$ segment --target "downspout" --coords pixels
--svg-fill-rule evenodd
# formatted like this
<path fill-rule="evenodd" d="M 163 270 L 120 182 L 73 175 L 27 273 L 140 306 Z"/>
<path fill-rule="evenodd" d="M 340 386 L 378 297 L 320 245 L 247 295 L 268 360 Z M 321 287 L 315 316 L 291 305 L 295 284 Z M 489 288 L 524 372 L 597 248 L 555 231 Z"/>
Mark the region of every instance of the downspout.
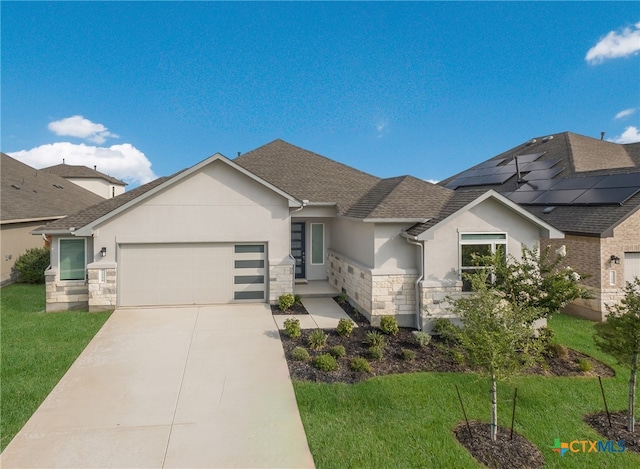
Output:
<path fill-rule="evenodd" d="M 414 237 L 412 239 L 407 236 L 405 238 L 409 244 L 415 245 L 420 248 L 420 266 L 419 271 L 420 273 L 415 283 L 416 309 L 417 307 L 416 316 L 416 328 L 418 331 L 422 330 L 421 317 L 421 297 L 419 285 L 423 279 L 424 275 L 424 244 L 414 241 L 418 238 Z"/>

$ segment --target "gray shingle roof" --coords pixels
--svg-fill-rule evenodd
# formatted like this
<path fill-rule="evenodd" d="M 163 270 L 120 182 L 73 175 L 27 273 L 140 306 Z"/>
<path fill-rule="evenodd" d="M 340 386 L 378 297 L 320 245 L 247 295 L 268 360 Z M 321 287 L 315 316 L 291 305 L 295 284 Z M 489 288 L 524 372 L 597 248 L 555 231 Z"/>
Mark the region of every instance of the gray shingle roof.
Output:
<path fill-rule="evenodd" d="M 52 174 L 56 174 L 64 178 L 81 178 L 100 179 L 104 179 L 113 184 L 125 186 L 127 183 L 101 172 L 82 165 L 76 165 L 61 164 L 41 169 L 41 171 L 47 172 Z"/>
<path fill-rule="evenodd" d="M 105 199 L 57 175 L 37 170 L 3 153 L 1 153 L 1 221 L 33 219 L 64 216 L 100 202 Z"/>

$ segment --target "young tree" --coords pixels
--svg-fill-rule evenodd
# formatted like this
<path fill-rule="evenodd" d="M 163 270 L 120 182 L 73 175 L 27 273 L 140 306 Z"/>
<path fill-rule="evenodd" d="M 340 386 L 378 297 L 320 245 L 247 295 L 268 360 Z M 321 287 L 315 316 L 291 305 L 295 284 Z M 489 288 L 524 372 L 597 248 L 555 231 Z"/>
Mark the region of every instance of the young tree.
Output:
<path fill-rule="evenodd" d="M 638 363 L 640 352 L 640 280 L 637 276 L 633 282 L 627 282 L 625 289 L 625 296 L 620 303 L 612 306 L 607 306 L 608 313 L 606 322 L 596 325 L 596 334 L 594 338 L 597 346 L 604 352 L 610 354 L 616 358 L 620 364 L 630 368 L 629 393 L 627 424 L 628 431 L 634 432 L 635 420 L 635 399 L 636 377 L 638 369 Z"/>
<path fill-rule="evenodd" d="M 533 340 L 534 332 L 531 325 L 538 312 L 535 308 L 509 301 L 503 293 L 487 283 L 489 271 L 485 269 L 469 275 L 474 292 L 472 295 L 453 300 L 453 310 L 461 319 L 463 326 L 460 332 L 460 341 L 468 364 L 486 373 L 491 381 L 491 441 L 497 441 L 497 381 L 509 377 L 535 362 L 541 356 L 537 341 Z"/>

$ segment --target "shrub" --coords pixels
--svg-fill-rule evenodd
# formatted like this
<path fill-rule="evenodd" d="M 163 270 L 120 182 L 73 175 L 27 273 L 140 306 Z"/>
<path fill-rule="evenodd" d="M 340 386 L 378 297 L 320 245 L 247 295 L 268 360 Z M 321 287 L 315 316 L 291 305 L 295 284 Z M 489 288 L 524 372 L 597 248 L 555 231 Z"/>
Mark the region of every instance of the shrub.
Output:
<path fill-rule="evenodd" d="M 338 303 L 342 305 L 346 303 L 346 296 L 344 293 L 340 293 L 337 298 Z"/>
<path fill-rule="evenodd" d="M 370 346 L 375 346 L 383 348 L 386 344 L 386 338 L 376 330 L 367 332 L 366 337 L 366 343 Z"/>
<path fill-rule="evenodd" d="M 350 369 L 357 372 L 371 373 L 372 370 L 370 365 L 365 358 L 361 357 L 355 357 L 350 362 Z"/>
<path fill-rule="evenodd" d="M 284 321 L 284 329 L 287 336 L 293 339 L 299 337 L 301 334 L 301 329 L 299 320 L 295 318 L 289 318 Z"/>
<path fill-rule="evenodd" d="M 16 260 L 14 268 L 18 273 L 17 281 L 21 283 L 29 283 L 31 284 L 44 283 L 45 280 L 44 273 L 50 263 L 50 251 L 48 247 L 44 247 L 40 248 L 33 248 L 29 249 Z"/>
<path fill-rule="evenodd" d="M 308 351 L 304 348 L 299 346 L 294 348 L 291 354 L 293 360 L 300 361 L 308 361 L 310 357 Z"/>
<path fill-rule="evenodd" d="M 537 334 L 538 339 L 543 345 L 546 349 L 550 345 L 553 339 L 555 338 L 555 334 L 554 330 L 547 326 L 545 326 L 538 329 Z"/>
<path fill-rule="evenodd" d="M 550 344 L 547 350 L 549 356 L 564 359 L 568 357 L 568 349 L 564 346 L 560 344 Z"/>
<path fill-rule="evenodd" d="M 460 328 L 454 324 L 449 320 L 445 318 L 437 318 L 435 321 L 433 330 L 434 334 L 438 335 L 441 339 L 451 344 L 455 344 L 460 342 Z"/>
<path fill-rule="evenodd" d="M 295 301 L 294 295 L 290 293 L 286 293 L 279 296 L 278 303 L 279 309 L 283 311 L 288 311 L 293 305 Z"/>
<path fill-rule="evenodd" d="M 407 361 L 411 361 L 415 360 L 416 356 L 417 355 L 415 351 L 408 349 L 402 349 L 401 354 L 403 360 Z"/>
<path fill-rule="evenodd" d="M 464 354 L 458 349 L 450 349 L 450 355 L 454 363 L 459 365 L 463 363 L 464 363 L 465 359 Z"/>
<path fill-rule="evenodd" d="M 591 370 L 592 368 L 592 364 L 589 360 L 580 358 L 577 362 L 578 366 L 578 367 L 581 372 L 587 372 Z"/>
<path fill-rule="evenodd" d="M 337 328 L 337 333 L 341 336 L 345 337 L 349 337 L 352 333 L 354 328 L 354 322 L 350 319 L 349 319 L 344 318 L 339 320 Z"/>
<path fill-rule="evenodd" d="M 310 348 L 317 350 L 323 348 L 326 344 L 328 336 L 322 329 L 315 329 L 310 333 L 308 337 L 308 341 Z"/>
<path fill-rule="evenodd" d="M 382 332 L 388 335 L 396 335 L 399 330 L 398 324 L 396 318 L 392 316 L 385 316 L 381 318 L 380 324 L 380 328 Z"/>
<path fill-rule="evenodd" d="M 384 357 L 384 348 L 381 346 L 371 346 L 368 351 L 369 356 L 371 359 L 378 360 L 382 360 Z"/>
<path fill-rule="evenodd" d="M 336 371 L 339 367 L 337 362 L 335 358 L 329 353 L 324 354 L 320 355 L 315 358 L 313 363 L 316 368 L 325 371 Z"/>
<path fill-rule="evenodd" d="M 336 345 L 331 348 L 329 353 L 336 358 L 341 358 L 346 356 L 346 351 L 344 346 L 340 345 Z"/>
<path fill-rule="evenodd" d="M 294 297 L 294 304 L 299 305 L 301 305 L 301 295 L 299 294 L 295 294 Z"/>
<path fill-rule="evenodd" d="M 422 331 L 418 331 L 413 333 L 416 343 L 421 347 L 425 347 L 430 343 L 431 339 L 431 335 L 428 333 Z"/>

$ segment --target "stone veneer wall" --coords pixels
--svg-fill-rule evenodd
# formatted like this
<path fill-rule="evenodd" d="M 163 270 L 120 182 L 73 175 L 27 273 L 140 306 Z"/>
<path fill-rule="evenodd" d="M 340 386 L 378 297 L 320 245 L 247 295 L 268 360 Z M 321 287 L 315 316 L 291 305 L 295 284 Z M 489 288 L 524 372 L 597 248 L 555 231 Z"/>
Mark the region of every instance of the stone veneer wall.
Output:
<path fill-rule="evenodd" d="M 46 311 L 48 312 L 87 309 L 89 297 L 87 283 L 86 281 L 62 281 L 58 280 L 58 271 L 55 269 L 48 269 L 45 273 Z"/>
<path fill-rule="evenodd" d="M 269 304 L 277 304 L 279 296 L 285 293 L 293 293 L 294 281 L 294 264 L 269 264 Z"/>
<path fill-rule="evenodd" d="M 415 283 L 418 274 L 377 273 L 373 270 L 333 251 L 328 251 L 328 272 L 329 282 L 337 288 L 345 293 L 349 299 L 373 325 L 378 325 L 381 316 L 390 315 L 395 316 L 401 326 L 410 327 L 415 326 L 416 299 L 415 294 Z"/>
<path fill-rule="evenodd" d="M 439 281 L 428 280 L 420 282 L 421 307 L 422 307 L 421 315 L 422 329 L 427 332 L 431 332 L 435 319 L 440 318 L 447 318 L 455 322 L 459 322 L 458 318 L 449 311 L 451 304 L 448 298 L 458 298 L 462 296 L 462 281 Z"/>
<path fill-rule="evenodd" d="M 117 265 L 114 263 L 103 263 L 95 265 L 91 264 L 87 266 L 88 272 L 88 302 L 89 312 L 95 312 L 115 309 L 117 298 Z"/>

